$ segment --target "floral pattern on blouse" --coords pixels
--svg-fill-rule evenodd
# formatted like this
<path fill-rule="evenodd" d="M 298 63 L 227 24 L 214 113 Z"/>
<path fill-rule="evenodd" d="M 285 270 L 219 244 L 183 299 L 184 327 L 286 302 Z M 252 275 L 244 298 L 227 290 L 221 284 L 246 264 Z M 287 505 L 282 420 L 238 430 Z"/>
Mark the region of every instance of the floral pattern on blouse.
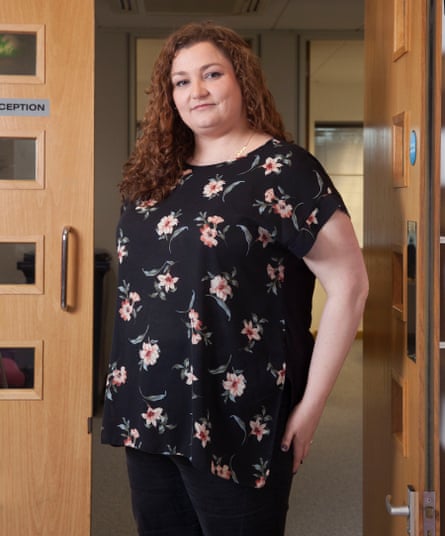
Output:
<path fill-rule="evenodd" d="M 298 146 L 277 140 L 271 140 L 243 158 L 211 166 L 193 166 L 186 170 L 180 183 L 162 203 L 146 200 L 124 206 L 117 229 L 118 286 L 113 344 L 106 384 L 102 439 L 104 443 L 140 449 L 148 452 L 185 456 L 199 469 L 240 484 L 260 488 L 264 486 L 271 471 L 272 450 L 278 434 L 277 423 L 284 386 L 289 381 L 294 391 L 293 402 L 301 397 L 312 347 L 312 339 L 309 332 L 313 277 L 302 259 L 310 250 L 321 227 L 337 209 L 346 210 L 340 196 L 322 167 L 314 157 Z"/>

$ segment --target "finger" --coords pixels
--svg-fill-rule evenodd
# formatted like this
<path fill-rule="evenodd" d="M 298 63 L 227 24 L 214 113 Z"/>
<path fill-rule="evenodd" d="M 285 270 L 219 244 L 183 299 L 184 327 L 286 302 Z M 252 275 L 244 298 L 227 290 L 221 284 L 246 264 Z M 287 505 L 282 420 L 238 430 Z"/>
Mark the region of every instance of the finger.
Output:
<path fill-rule="evenodd" d="M 299 445 L 297 440 L 294 440 L 293 449 L 293 474 L 296 474 L 300 466 L 303 463 L 304 455 L 303 447 L 300 443 Z"/>
<path fill-rule="evenodd" d="M 312 440 L 308 445 L 301 445 L 303 444 L 298 445 L 298 441 L 294 440 L 293 465 L 293 469 L 294 475 L 298 471 L 299 467 L 303 464 L 304 459 L 309 455 L 310 448 L 312 444 Z"/>
<path fill-rule="evenodd" d="M 281 451 L 286 452 L 290 450 L 293 440 L 293 435 L 288 428 L 287 426 L 286 429 L 282 438 L 281 443 Z"/>
<path fill-rule="evenodd" d="M 296 474 L 300 468 L 303 463 L 303 458 L 302 460 L 299 456 L 298 458 L 294 457 L 293 466 L 293 470 L 292 468 L 293 474 Z"/>

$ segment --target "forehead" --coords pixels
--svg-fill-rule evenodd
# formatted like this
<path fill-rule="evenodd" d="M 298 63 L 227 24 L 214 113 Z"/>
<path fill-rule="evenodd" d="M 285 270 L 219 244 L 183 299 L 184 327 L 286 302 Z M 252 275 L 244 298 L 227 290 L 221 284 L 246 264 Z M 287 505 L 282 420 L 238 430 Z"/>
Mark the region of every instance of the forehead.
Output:
<path fill-rule="evenodd" d="M 209 65 L 213 63 L 218 63 L 227 66 L 232 66 L 231 62 L 223 52 L 216 46 L 212 42 L 204 41 L 187 46 L 179 49 L 173 59 L 171 71 L 173 75 L 177 70 L 181 71 L 199 68 L 204 65 Z"/>

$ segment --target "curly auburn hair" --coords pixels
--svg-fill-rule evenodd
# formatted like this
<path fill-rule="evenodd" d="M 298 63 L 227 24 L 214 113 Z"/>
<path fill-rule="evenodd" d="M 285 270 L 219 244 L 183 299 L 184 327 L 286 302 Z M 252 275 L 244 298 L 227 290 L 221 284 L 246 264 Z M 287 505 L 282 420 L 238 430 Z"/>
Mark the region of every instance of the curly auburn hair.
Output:
<path fill-rule="evenodd" d="M 157 201 L 163 200 L 178 183 L 194 150 L 194 139 L 193 132 L 181 119 L 174 105 L 173 98 L 173 89 L 170 75 L 173 60 L 180 49 L 202 42 L 209 42 L 215 45 L 231 62 L 240 87 L 248 122 L 252 129 L 279 139 L 291 139 L 285 131 L 282 119 L 277 110 L 272 96 L 266 85 L 265 79 L 259 60 L 246 41 L 231 29 L 208 22 L 186 24 L 172 34 L 167 40 L 154 66 L 148 92 L 148 100 L 141 127 L 141 133 L 136 142 L 134 150 L 123 168 L 123 179 L 120 185 L 120 191 L 124 200 L 134 201 L 151 199 Z"/>

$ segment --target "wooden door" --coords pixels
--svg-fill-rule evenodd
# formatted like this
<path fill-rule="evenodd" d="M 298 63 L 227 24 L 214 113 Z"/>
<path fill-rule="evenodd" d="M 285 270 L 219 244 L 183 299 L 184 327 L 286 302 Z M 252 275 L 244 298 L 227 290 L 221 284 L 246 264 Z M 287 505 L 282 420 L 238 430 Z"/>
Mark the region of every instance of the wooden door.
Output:
<path fill-rule="evenodd" d="M 367 0 L 365 20 L 366 80 L 365 111 L 365 221 L 365 250 L 370 279 L 370 294 L 364 320 L 364 536 L 401 536 L 407 534 L 407 516 L 390 516 L 385 507 L 385 496 L 394 507 L 408 505 L 408 486 L 412 487 L 411 519 L 414 527 L 410 536 L 434 534 L 433 529 L 439 520 L 438 495 L 435 503 L 431 491 L 438 491 L 438 417 L 437 384 L 439 376 L 438 267 L 439 245 L 438 213 L 439 189 L 438 143 L 440 136 L 439 66 L 441 49 L 441 2 L 425 0 Z"/>
<path fill-rule="evenodd" d="M 94 27 L 93 0 L 14 0 L 2 2 L 0 9 L 0 429 L 0 534 L 10 536 L 86 535 L 90 533 L 90 490 L 91 436 L 89 429 L 92 400 L 93 241 L 93 83 Z M 62 282 L 62 260 L 66 262 L 66 277 Z"/>

